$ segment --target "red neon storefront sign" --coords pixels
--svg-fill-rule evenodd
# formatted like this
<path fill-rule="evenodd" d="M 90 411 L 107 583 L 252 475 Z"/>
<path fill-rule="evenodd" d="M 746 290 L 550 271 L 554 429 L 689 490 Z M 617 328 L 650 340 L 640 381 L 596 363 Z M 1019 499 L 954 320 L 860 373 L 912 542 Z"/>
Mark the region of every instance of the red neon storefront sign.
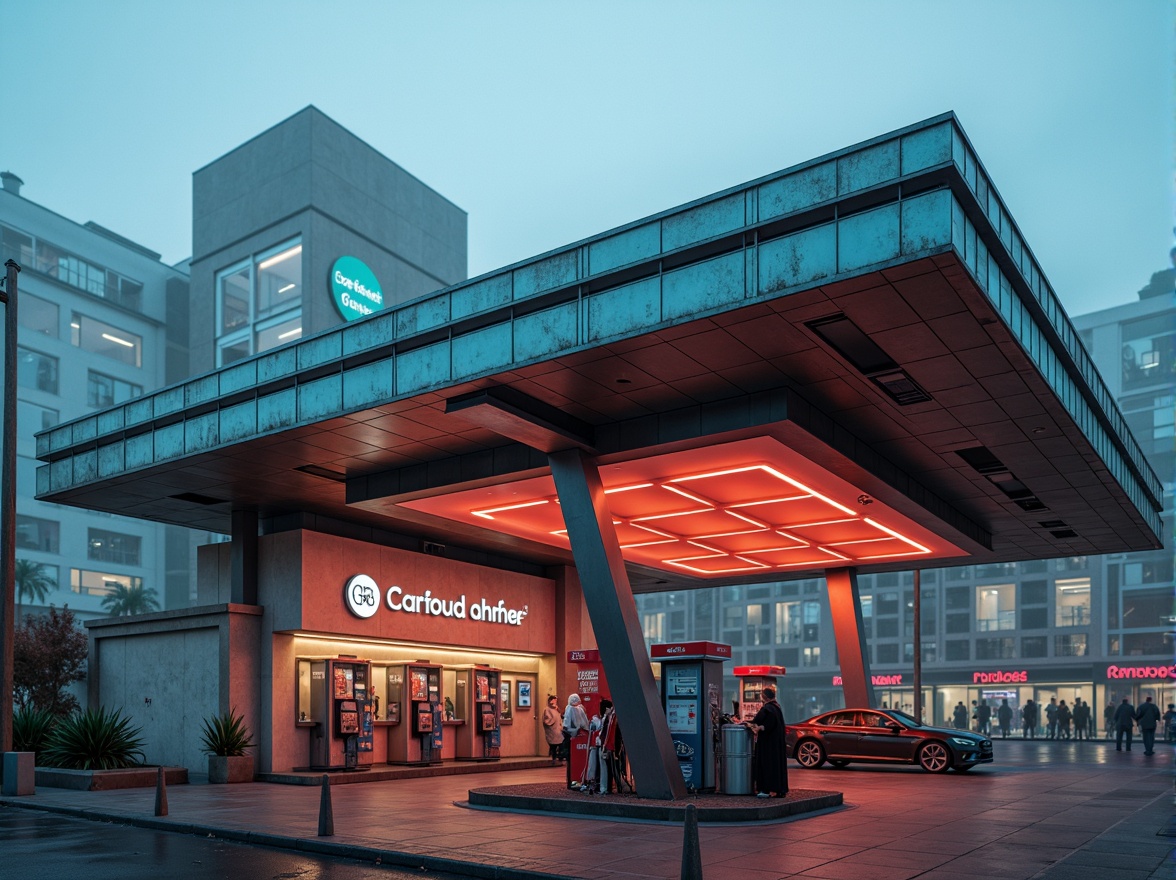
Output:
<path fill-rule="evenodd" d="M 1176 679 L 1176 664 L 1168 665 L 1131 666 L 1127 667 L 1113 665 L 1107 666 L 1106 675 L 1107 679 L 1146 679 L 1169 678 Z"/>
<path fill-rule="evenodd" d="M 973 672 L 973 684 L 992 684 L 1015 683 L 1023 683 L 1028 681 L 1028 672 L 1025 670 L 1009 671 L 1003 670 L 987 672 Z"/>
<path fill-rule="evenodd" d="M 891 674 L 889 675 L 871 675 L 871 681 L 874 686 L 901 686 L 903 682 L 903 674 Z M 843 678 L 839 675 L 835 675 L 832 679 L 833 686 L 838 687 L 843 686 Z"/>

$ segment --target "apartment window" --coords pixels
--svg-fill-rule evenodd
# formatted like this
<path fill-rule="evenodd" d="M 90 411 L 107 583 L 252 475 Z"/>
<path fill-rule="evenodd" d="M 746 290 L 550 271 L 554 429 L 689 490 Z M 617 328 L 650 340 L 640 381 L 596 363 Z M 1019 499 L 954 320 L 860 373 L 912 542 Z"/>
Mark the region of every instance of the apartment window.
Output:
<path fill-rule="evenodd" d="M 991 660 L 1012 659 L 1016 658 L 1015 639 L 1011 637 L 1001 638 L 984 638 L 976 640 L 976 660 Z"/>
<path fill-rule="evenodd" d="M 87 393 L 87 404 L 92 407 L 105 407 L 114 405 L 139 396 L 144 392 L 141 385 L 124 381 L 111 376 L 91 370 L 88 372 Z"/>
<path fill-rule="evenodd" d="M 74 312 L 71 316 L 71 343 L 83 350 L 104 356 L 136 368 L 142 367 L 142 340 L 140 336 L 93 318 Z"/>
<path fill-rule="evenodd" d="M 1127 390 L 1164 381 L 1170 382 L 1173 371 L 1173 357 L 1176 335 L 1172 331 L 1171 317 L 1160 315 L 1122 324 L 1122 389 Z"/>
<path fill-rule="evenodd" d="M 664 611 L 655 613 L 643 615 L 642 620 L 643 636 L 647 643 L 659 643 L 665 641 L 666 615 Z"/>
<path fill-rule="evenodd" d="M 1088 625 L 1090 621 L 1090 578 L 1073 578 L 1071 579 L 1056 579 L 1055 584 L 1056 618 L 1055 626 L 1075 626 Z"/>
<path fill-rule="evenodd" d="M 1048 597 L 1048 586 L 1047 581 L 1042 580 L 1024 581 L 1021 586 L 1021 599 L 1022 605 L 1043 605 L 1047 603 Z"/>
<path fill-rule="evenodd" d="M 960 566 L 946 569 L 945 580 L 958 582 L 961 581 L 966 581 L 971 579 L 971 566 Z"/>
<path fill-rule="evenodd" d="M 293 239 L 219 272 L 216 279 L 218 355 L 221 366 L 300 338 L 302 334 L 302 245 L 300 239 Z"/>
<path fill-rule="evenodd" d="M 1043 636 L 1021 637 L 1021 654 L 1022 658 L 1038 658 L 1047 656 L 1047 638 Z"/>
<path fill-rule="evenodd" d="M 954 634 L 970 632 L 971 626 L 971 618 L 969 614 L 945 614 L 945 632 Z"/>
<path fill-rule="evenodd" d="M 17 355 L 17 382 L 18 386 L 58 395 L 58 359 L 23 347 L 18 346 Z"/>
<path fill-rule="evenodd" d="M 1128 562 L 1123 565 L 1123 572 L 1122 581 L 1124 586 L 1132 586 L 1166 582 L 1170 584 L 1173 579 L 1173 557 L 1169 554 L 1162 558 L 1139 562 Z"/>
<path fill-rule="evenodd" d="M 803 629 L 799 602 L 778 602 L 775 606 L 774 633 L 776 642 L 782 644 L 797 642 L 801 640 Z"/>
<path fill-rule="evenodd" d="M 769 621 L 770 605 L 757 603 L 746 606 L 746 617 L 747 645 L 765 645 L 771 643 L 771 626 Z"/>
<path fill-rule="evenodd" d="M 71 568 L 71 590 L 82 595 L 104 596 L 112 594 L 119 585 L 129 589 L 140 589 L 142 585 L 142 577 L 123 575 Z"/>
<path fill-rule="evenodd" d="M 1012 583 L 1002 585 L 987 585 L 976 588 L 976 611 L 977 631 L 984 632 L 998 630 L 1010 630 L 1015 628 L 1016 587 Z"/>
<path fill-rule="evenodd" d="M 978 578 L 1000 577 L 1016 575 L 1017 563 L 992 563 L 976 566 L 976 574 Z"/>
<path fill-rule="evenodd" d="M 945 642 L 945 661 L 963 661 L 971 659 L 970 648 L 970 642 L 966 640 L 949 640 Z"/>
<path fill-rule="evenodd" d="M 879 619 L 875 621 L 875 633 L 878 638 L 897 638 L 899 634 L 898 629 L 898 620 L 895 618 L 886 618 L 884 619 Z"/>
<path fill-rule="evenodd" d="M 1173 613 L 1173 591 L 1170 586 L 1156 589 L 1147 589 L 1125 590 L 1122 594 L 1122 628 L 1127 629 L 1169 627 Z"/>
<path fill-rule="evenodd" d="M 802 666 L 807 667 L 814 667 L 820 664 L 820 646 L 813 646 L 811 647 L 804 647 L 802 651 Z"/>
<path fill-rule="evenodd" d="M 1169 662 L 1172 655 L 1172 646 L 1165 632 L 1139 632 L 1137 633 L 1127 633 L 1122 636 L 1122 655 L 1127 656 L 1146 656 L 1151 655 L 1166 658 L 1164 662 Z"/>
<path fill-rule="evenodd" d="M 16 519 L 16 548 L 56 554 L 60 552 L 60 524 L 56 521 L 17 514 Z"/>
<path fill-rule="evenodd" d="M 898 654 L 899 648 L 897 644 L 881 644 L 876 646 L 876 662 L 880 664 L 894 664 L 898 663 Z"/>
<path fill-rule="evenodd" d="M 88 558 L 92 561 L 108 562 L 138 567 L 141 563 L 141 537 L 100 529 L 90 528 L 88 532 Z"/>
<path fill-rule="evenodd" d="M 969 588 L 965 587 L 951 587 L 944 590 L 945 609 L 949 611 L 955 610 L 960 611 L 964 610 L 971 611 L 971 592 Z"/>
<path fill-rule="evenodd" d="M 778 665 L 782 665 L 786 668 L 793 668 L 797 666 L 799 662 L 799 649 L 795 648 L 782 648 L 776 650 L 776 660 Z"/>
<path fill-rule="evenodd" d="M 733 629 L 742 627 L 744 607 L 740 605 L 724 604 L 722 616 L 724 629 Z"/>
<path fill-rule="evenodd" d="M 1089 566 L 1088 557 L 1084 556 L 1076 556 L 1057 559 L 1054 562 L 1056 571 L 1062 572 L 1081 571 L 1087 570 Z"/>
<path fill-rule="evenodd" d="M 820 603 L 815 601 L 806 601 L 802 603 L 803 625 L 803 638 L 805 642 L 819 641 L 820 607 Z"/>
<path fill-rule="evenodd" d="M 930 590 L 922 590 L 921 616 L 920 631 L 923 636 L 933 636 L 937 633 L 938 607 L 939 601 L 937 592 L 933 589 Z"/>
<path fill-rule="evenodd" d="M 892 591 L 888 591 L 877 594 L 875 601 L 875 612 L 877 616 L 890 615 L 897 615 L 899 610 L 899 603 L 898 594 Z"/>
<path fill-rule="evenodd" d="M 1023 608 L 1021 611 L 1021 628 L 1026 630 L 1043 629 L 1048 626 L 1048 610 L 1045 606 L 1035 608 Z"/>
<path fill-rule="evenodd" d="M 1072 656 L 1085 656 L 1087 652 L 1087 634 L 1067 634 L 1055 636 L 1055 656 L 1061 657 Z"/>
<path fill-rule="evenodd" d="M 937 642 L 932 640 L 923 639 L 921 643 L 922 656 L 923 662 L 930 663 L 936 662 L 937 658 Z"/>
<path fill-rule="evenodd" d="M 28 330 L 56 339 L 59 335 L 59 309 L 57 305 L 46 300 L 21 292 L 18 313 L 19 325 Z"/>

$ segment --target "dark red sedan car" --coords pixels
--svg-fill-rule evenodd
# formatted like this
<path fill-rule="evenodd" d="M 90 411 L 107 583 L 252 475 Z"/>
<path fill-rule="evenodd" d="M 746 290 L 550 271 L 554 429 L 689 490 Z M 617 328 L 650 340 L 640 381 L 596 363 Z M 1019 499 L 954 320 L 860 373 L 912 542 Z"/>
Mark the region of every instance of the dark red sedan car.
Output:
<path fill-rule="evenodd" d="M 961 772 L 993 761 L 992 740 L 986 736 L 965 730 L 929 727 L 904 712 L 887 709 L 858 709 L 846 708 L 825 713 L 787 727 L 787 751 L 803 767 L 810 769 L 821 767 L 826 761 L 835 767 L 843 767 L 852 762 L 880 762 L 917 764 L 928 772 L 939 773 L 952 768 Z"/>

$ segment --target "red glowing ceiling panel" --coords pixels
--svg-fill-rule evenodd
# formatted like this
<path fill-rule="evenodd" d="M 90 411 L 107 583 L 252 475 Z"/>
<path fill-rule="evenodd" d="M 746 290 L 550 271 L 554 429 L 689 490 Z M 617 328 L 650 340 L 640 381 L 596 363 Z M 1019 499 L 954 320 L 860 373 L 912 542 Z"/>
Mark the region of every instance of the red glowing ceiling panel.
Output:
<path fill-rule="evenodd" d="M 598 469 L 623 558 L 635 564 L 704 577 L 780 573 L 882 562 L 962 556 L 964 551 L 877 499 L 869 498 L 856 486 L 771 438 L 762 437 L 602 465 Z M 546 476 L 399 503 L 408 508 L 563 548 L 570 547 L 552 478 Z"/>

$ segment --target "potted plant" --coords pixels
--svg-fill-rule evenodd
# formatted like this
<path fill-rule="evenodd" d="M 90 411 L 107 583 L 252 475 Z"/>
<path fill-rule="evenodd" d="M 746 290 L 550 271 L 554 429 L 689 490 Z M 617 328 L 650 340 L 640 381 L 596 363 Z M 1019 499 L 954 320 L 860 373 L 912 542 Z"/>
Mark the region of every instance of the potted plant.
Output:
<path fill-rule="evenodd" d="M 205 752 L 209 755 L 209 783 L 228 783 L 251 782 L 253 778 L 253 756 L 245 750 L 254 747 L 249 729 L 245 726 L 243 717 L 233 710 L 205 719 L 202 740 Z"/>

